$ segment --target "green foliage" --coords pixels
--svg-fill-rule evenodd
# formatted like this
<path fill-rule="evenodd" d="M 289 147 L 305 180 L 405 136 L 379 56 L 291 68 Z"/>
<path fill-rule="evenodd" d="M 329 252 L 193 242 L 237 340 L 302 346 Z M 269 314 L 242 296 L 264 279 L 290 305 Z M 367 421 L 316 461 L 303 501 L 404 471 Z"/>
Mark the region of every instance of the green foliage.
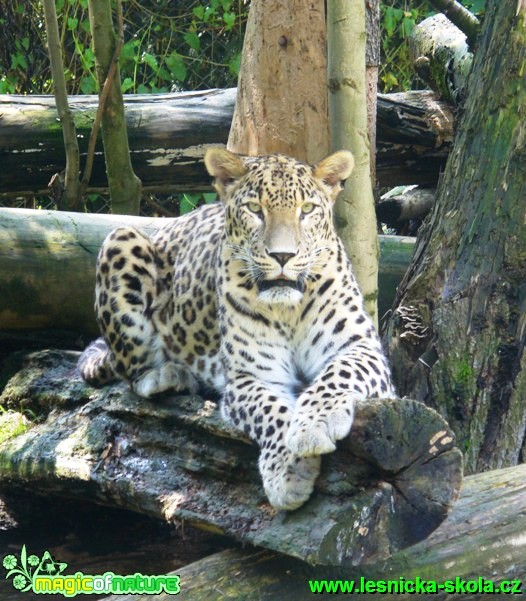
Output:
<path fill-rule="evenodd" d="M 29 428 L 29 422 L 25 416 L 15 411 L 7 410 L 0 406 L 0 443 L 24 433 Z"/>
<path fill-rule="evenodd" d="M 150 93 L 234 86 L 239 69 L 244 30 L 248 9 L 248 0 L 140 0 L 128 0 L 123 3 L 125 28 L 120 63 L 123 92 L 132 93 Z M 42 3 L 36 0 L 0 0 L 0 25 L 5 34 L 0 41 L 0 93 L 53 93 L 46 47 L 46 39 Z M 88 0 L 56 0 L 68 92 L 72 94 L 92 94 L 98 91 L 88 15 Z"/>
<path fill-rule="evenodd" d="M 379 72 L 379 89 L 384 92 L 412 89 L 416 76 L 412 64 L 407 40 L 417 22 L 431 14 L 427 9 L 428 2 L 424 1 L 410 3 L 397 0 L 385 0 L 381 6 L 381 36 L 382 62 Z"/>
<path fill-rule="evenodd" d="M 216 201 L 218 195 L 214 192 L 209 193 L 190 193 L 182 194 L 179 203 L 179 213 L 182 215 L 190 212 L 194 209 L 203 204 L 208 204 Z"/>
<path fill-rule="evenodd" d="M 249 7 L 249 0 L 128 0 L 123 3 L 125 27 L 124 42 L 120 59 L 122 86 L 124 93 L 148 93 L 235 86 L 240 66 L 240 58 L 245 25 Z M 3 34 L 0 40 L 0 93 L 53 93 L 46 47 L 43 7 L 39 0 L 0 0 L 0 24 Z M 383 0 L 381 7 L 381 31 L 382 63 L 379 74 L 379 87 L 382 92 L 405 90 L 421 86 L 412 67 L 407 40 L 415 25 L 433 12 L 428 0 Z M 97 88 L 87 6 L 89 0 L 56 0 L 69 93 L 96 94 Z M 485 9 L 485 0 L 462 0 L 465 7 L 480 15 Z"/>

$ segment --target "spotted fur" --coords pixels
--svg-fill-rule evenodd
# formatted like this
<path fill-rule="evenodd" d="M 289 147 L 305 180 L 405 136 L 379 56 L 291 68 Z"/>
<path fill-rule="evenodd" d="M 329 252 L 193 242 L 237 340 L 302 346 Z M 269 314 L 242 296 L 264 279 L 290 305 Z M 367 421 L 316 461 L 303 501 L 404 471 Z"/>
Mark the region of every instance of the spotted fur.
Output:
<path fill-rule="evenodd" d="M 209 149 L 205 161 L 223 203 L 207 206 L 170 222 L 151 239 L 134 228 L 124 227 L 113 231 L 104 242 L 98 258 L 95 309 L 103 337 L 87 348 L 80 360 L 80 370 L 87 381 L 100 386 L 116 376 L 128 381 L 135 392 L 145 398 L 168 389 L 187 390 L 213 389 L 223 393 L 222 410 L 224 417 L 252 438 L 260 447 L 259 466 L 268 500 L 277 508 L 293 509 L 304 503 L 311 494 L 320 466 L 320 455 L 334 451 L 336 441 L 350 433 L 356 399 L 393 396 L 389 371 L 376 330 L 363 307 L 363 301 L 342 244 L 332 225 L 332 205 L 353 166 L 352 154 L 341 151 L 312 167 L 282 155 L 266 157 L 241 157 L 220 149 Z"/>

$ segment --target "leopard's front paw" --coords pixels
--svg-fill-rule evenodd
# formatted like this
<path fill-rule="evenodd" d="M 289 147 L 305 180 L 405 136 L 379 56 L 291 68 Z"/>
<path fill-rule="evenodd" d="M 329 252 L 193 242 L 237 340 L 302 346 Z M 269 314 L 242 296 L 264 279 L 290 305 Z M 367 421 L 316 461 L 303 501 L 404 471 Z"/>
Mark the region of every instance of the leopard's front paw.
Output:
<path fill-rule="evenodd" d="M 138 378 L 131 382 L 132 390 L 140 396 L 147 398 L 159 393 L 169 390 L 173 390 L 177 392 L 185 391 L 194 392 L 198 391 L 198 386 L 197 382 L 187 367 L 173 362 L 168 362 L 157 368 L 153 368 L 146 371 Z"/>
<path fill-rule="evenodd" d="M 349 403 L 349 407 L 329 410 L 315 414 L 310 414 L 299 408 L 293 418 L 285 438 L 286 447 L 294 454 L 303 457 L 310 457 L 333 452 L 336 448 L 336 441 L 343 439 L 349 434 L 352 424 L 354 415 L 353 406 Z"/>
<path fill-rule="evenodd" d="M 312 494 L 315 481 L 320 471 L 320 457 L 314 457 L 310 458 L 294 457 L 285 450 L 285 457 L 277 458 L 269 462 L 260 461 L 260 467 L 264 488 L 269 501 L 277 510 L 293 510 L 298 508 L 306 502 Z"/>

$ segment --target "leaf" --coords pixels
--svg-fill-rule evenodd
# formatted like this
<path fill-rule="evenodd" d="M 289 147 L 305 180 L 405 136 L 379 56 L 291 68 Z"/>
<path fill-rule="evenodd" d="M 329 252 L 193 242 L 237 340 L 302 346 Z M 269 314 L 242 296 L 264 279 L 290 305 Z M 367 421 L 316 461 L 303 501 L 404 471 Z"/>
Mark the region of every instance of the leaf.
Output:
<path fill-rule="evenodd" d="M 142 62 L 147 64 L 149 66 L 155 71 L 157 71 L 158 67 L 158 63 L 156 57 L 155 58 L 152 54 L 145 52 L 144 51 L 141 57 Z"/>
<path fill-rule="evenodd" d="M 19 53 L 17 53 L 12 56 L 11 61 L 11 69 L 15 69 L 20 66 L 23 70 L 27 70 L 27 62 L 23 54 Z"/>
<path fill-rule="evenodd" d="M 29 39 L 28 37 L 24 37 L 21 42 L 23 47 L 26 51 L 29 49 Z"/>
<path fill-rule="evenodd" d="M 136 40 L 130 40 L 123 45 L 121 49 L 120 57 L 121 61 L 124 60 L 128 60 L 133 59 L 136 55 Z"/>
<path fill-rule="evenodd" d="M 85 18 L 87 19 L 83 19 L 80 24 L 81 29 L 86 33 L 90 34 L 91 30 L 90 26 L 89 19 Z"/>
<path fill-rule="evenodd" d="M 83 76 L 80 83 L 80 88 L 83 94 L 89 95 L 90 94 L 94 94 L 96 91 L 96 83 L 93 77 L 89 76 Z"/>
<path fill-rule="evenodd" d="M 217 199 L 217 193 L 213 192 L 206 192 L 208 193 L 203 193 L 203 197 L 206 203 L 208 204 L 216 201 Z"/>
<path fill-rule="evenodd" d="M 150 89 L 146 86 L 144 84 L 140 84 L 137 89 L 137 94 L 148 94 L 150 93 Z"/>
<path fill-rule="evenodd" d="M 232 29 L 234 27 L 236 19 L 236 14 L 232 12 L 225 12 L 223 16 L 223 19 L 225 23 L 227 31 Z"/>
<path fill-rule="evenodd" d="M 383 76 L 381 78 L 384 84 L 384 88 L 386 92 L 393 88 L 394 87 L 398 86 L 398 81 L 396 77 L 393 73 L 389 71 Z"/>
<path fill-rule="evenodd" d="M 406 38 L 410 36 L 415 26 L 415 22 L 413 19 L 409 18 L 404 18 L 402 22 L 402 36 Z"/>
<path fill-rule="evenodd" d="M 185 33 L 183 37 L 183 38 L 188 45 L 195 51 L 199 51 L 201 46 L 200 39 L 199 37 L 195 31 L 188 31 L 190 32 Z"/>
<path fill-rule="evenodd" d="M 25 571 L 26 569 L 27 571 L 27 553 L 26 546 L 25 544 L 22 546 L 20 558 L 21 564 Z"/>
<path fill-rule="evenodd" d="M 180 214 L 182 215 L 186 214 L 190 212 L 194 209 L 196 205 L 196 201 L 192 197 L 196 195 L 188 194 L 183 194 L 183 195 L 180 201 Z"/>
<path fill-rule="evenodd" d="M 87 47 L 84 52 L 83 56 L 83 60 L 85 65 L 87 69 L 90 69 L 95 63 L 95 56 L 91 48 Z"/>
<path fill-rule="evenodd" d="M 77 18 L 69 17 L 68 16 L 67 22 L 68 30 L 72 31 L 76 30 L 78 26 L 78 22 L 79 22 Z"/>
<path fill-rule="evenodd" d="M 162 67 L 158 70 L 157 74 L 157 78 L 163 81 L 166 81 L 171 82 L 173 78 L 171 74 L 163 67 Z"/>
<path fill-rule="evenodd" d="M 239 75 L 241 62 L 241 52 L 239 52 L 230 60 L 228 66 L 231 73 L 237 76 Z"/>
<path fill-rule="evenodd" d="M 176 80 L 183 82 L 185 81 L 187 74 L 187 70 L 184 61 L 181 56 L 174 51 L 166 59 L 166 64 L 171 73 Z"/>
<path fill-rule="evenodd" d="M 207 6 L 204 15 L 203 20 L 205 23 L 209 21 L 210 21 L 211 18 L 217 14 L 215 7 L 211 6 Z"/>
<path fill-rule="evenodd" d="M 122 93 L 125 93 L 129 91 L 127 90 L 133 89 L 134 85 L 133 81 L 129 76 L 122 81 L 121 86 Z"/>
<path fill-rule="evenodd" d="M 193 11 L 193 14 L 197 19 L 201 21 L 204 19 L 205 13 L 205 8 L 201 5 L 197 5 L 199 6 L 194 7 L 192 13 Z"/>

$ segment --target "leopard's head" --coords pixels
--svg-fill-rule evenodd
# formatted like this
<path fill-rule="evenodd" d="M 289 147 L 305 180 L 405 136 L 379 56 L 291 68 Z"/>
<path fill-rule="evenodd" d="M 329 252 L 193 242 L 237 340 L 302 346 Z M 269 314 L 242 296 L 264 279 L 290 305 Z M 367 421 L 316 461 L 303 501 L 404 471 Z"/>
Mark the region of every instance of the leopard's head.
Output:
<path fill-rule="evenodd" d="M 353 155 L 347 151 L 339 151 L 312 166 L 283 155 L 249 157 L 234 154 L 221 148 L 210 148 L 205 154 L 205 163 L 209 172 L 215 179 L 215 187 L 225 207 L 225 227 L 226 243 L 232 251 L 232 258 L 241 262 L 241 269 L 257 287 L 259 301 L 267 303 L 297 304 L 301 300 L 308 280 L 322 273 L 335 249 L 336 234 L 333 225 L 332 212 L 333 204 L 354 166 Z"/>

